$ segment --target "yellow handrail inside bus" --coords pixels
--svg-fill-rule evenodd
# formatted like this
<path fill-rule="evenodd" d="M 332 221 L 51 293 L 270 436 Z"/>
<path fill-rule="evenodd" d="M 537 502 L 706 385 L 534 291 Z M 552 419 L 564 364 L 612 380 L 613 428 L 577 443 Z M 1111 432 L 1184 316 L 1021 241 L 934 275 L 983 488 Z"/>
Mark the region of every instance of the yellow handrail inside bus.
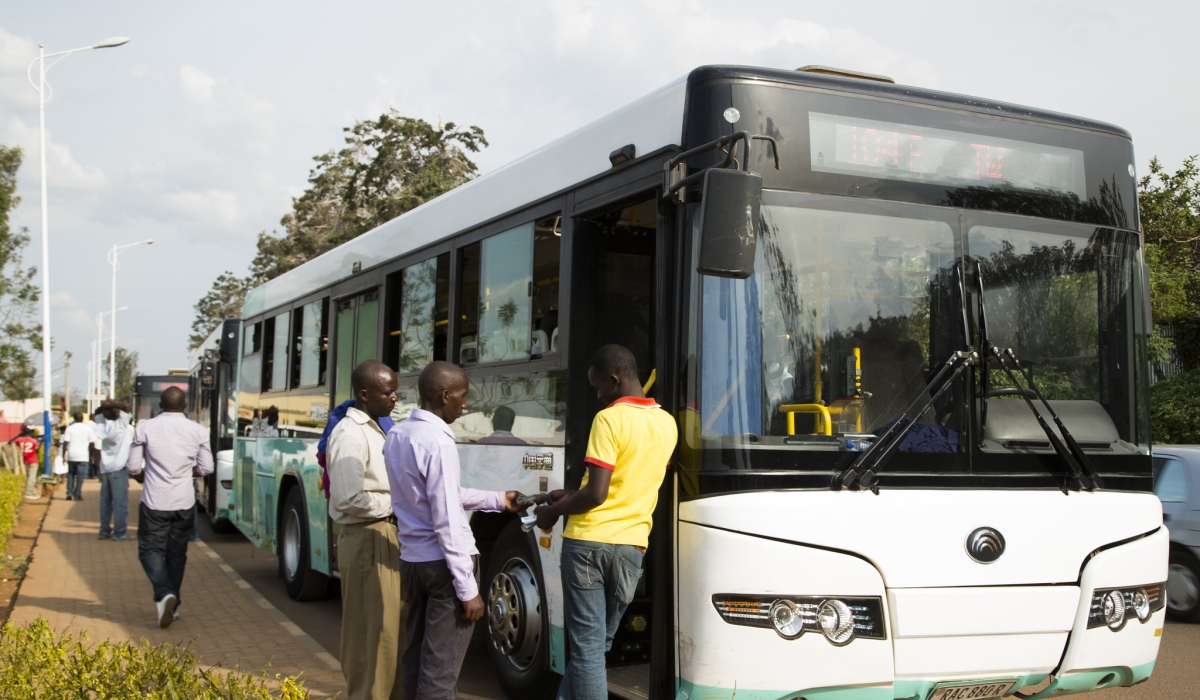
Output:
<path fill-rule="evenodd" d="M 656 380 L 656 369 L 652 369 L 649 377 L 646 383 L 643 387 L 643 393 L 648 395 Z"/>
<path fill-rule="evenodd" d="M 816 428 L 817 434 L 832 435 L 832 421 L 830 411 L 825 405 L 815 404 L 784 404 L 779 407 L 780 412 L 787 414 L 787 431 L 789 436 L 795 435 L 795 422 L 794 417 L 795 413 L 818 415 Z"/>

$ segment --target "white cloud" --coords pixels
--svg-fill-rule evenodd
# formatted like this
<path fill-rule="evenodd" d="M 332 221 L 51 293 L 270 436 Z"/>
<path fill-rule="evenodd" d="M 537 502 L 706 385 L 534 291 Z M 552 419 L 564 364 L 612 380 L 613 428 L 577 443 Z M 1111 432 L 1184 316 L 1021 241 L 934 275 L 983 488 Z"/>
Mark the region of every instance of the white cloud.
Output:
<path fill-rule="evenodd" d="M 274 134 L 276 117 L 273 104 L 268 100 L 258 97 L 242 86 L 222 77 L 216 77 L 190 64 L 184 64 L 179 71 L 180 86 L 185 98 L 198 107 L 198 112 L 210 127 L 216 127 L 211 133 L 226 141 L 238 144 L 246 144 L 260 151 L 267 149 Z"/>
<path fill-rule="evenodd" d="M 38 56 L 38 47 L 36 42 L 29 38 L 18 36 L 0 28 L 0 102 L 28 107 L 36 107 L 38 103 L 36 91 L 29 84 L 26 72 L 32 59 Z"/>
<path fill-rule="evenodd" d="M 94 318 L 74 297 L 69 290 L 52 291 L 50 297 L 51 317 L 51 331 L 56 337 L 66 332 L 71 332 L 77 334 L 95 334 L 96 328 Z"/>
<path fill-rule="evenodd" d="M 109 187 L 109 181 L 104 172 L 98 167 L 79 163 L 74 158 L 69 147 L 62 143 L 55 142 L 51 132 L 47 129 L 47 168 L 48 184 L 52 187 L 88 191 L 99 191 Z M 40 178 L 39 169 L 39 138 L 36 126 L 29 125 L 14 115 L 4 131 L 3 141 L 7 144 L 20 146 L 24 153 L 23 170 L 27 179 L 34 180 Z"/>

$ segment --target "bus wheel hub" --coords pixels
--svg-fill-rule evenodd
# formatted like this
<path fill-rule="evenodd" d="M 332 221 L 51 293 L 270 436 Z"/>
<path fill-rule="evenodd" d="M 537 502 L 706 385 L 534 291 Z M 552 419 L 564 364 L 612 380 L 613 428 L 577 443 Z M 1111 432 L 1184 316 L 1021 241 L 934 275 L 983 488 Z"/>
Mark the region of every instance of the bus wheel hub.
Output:
<path fill-rule="evenodd" d="M 540 598 L 533 573 L 523 560 L 513 558 L 493 579 L 489 588 L 487 605 L 489 634 L 494 647 L 504 655 L 516 669 L 526 669 L 533 662 L 541 631 Z"/>

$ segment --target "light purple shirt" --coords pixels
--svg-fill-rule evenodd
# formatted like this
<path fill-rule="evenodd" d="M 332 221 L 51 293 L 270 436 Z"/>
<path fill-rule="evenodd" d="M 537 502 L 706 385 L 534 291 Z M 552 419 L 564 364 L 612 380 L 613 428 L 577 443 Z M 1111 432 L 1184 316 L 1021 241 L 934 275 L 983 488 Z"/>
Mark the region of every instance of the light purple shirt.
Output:
<path fill-rule="evenodd" d="M 464 488 L 460 484 L 460 464 L 454 435 L 448 425 L 438 416 L 416 408 L 408 419 L 396 423 L 386 437 L 383 452 L 390 485 L 392 505 L 397 521 L 402 560 L 411 563 L 445 560 L 452 575 L 457 596 L 464 602 L 479 595 L 474 573 L 473 556 L 478 554 L 465 510 L 502 511 L 506 504 L 505 493 Z"/>
<path fill-rule="evenodd" d="M 208 431 L 181 413 L 164 411 L 154 418 L 140 422 L 135 430 L 127 465 L 130 475 L 136 475 L 145 470 L 145 478 L 141 501 L 149 509 L 161 511 L 189 510 L 195 505 L 195 491 L 193 481 L 193 467 L 199 477 L 212 473 L 213 464 Z"/>

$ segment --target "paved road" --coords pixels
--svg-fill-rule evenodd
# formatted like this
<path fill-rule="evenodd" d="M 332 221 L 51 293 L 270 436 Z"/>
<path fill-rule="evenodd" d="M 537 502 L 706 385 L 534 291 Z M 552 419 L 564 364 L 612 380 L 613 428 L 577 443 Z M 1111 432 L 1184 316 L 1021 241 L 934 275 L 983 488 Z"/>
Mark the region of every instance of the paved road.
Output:
<path fill-rule="evenodd" d="M 335 657 L 339 654 L 341 603 L 336 591 L 327 599 L 303 603 L 291 601 L 278 575 L 278 558 L 254 547 L 241 534 L 221 535 L 213 533 L 201 515 L 201 538 L 256 589 Z M 1149 681 L 1136 687 L 1101 691 L 1086 696 L 1098 700 L 1174 700 L 1200 696 L 1200 672 L 1196 663 L 1200 658 L 1200 624 L 1182 624 L 1168 623 L 1165 629 L 1155 672 Z M 478 638 L 465 662 L 459 685 L 460 697 L 465 699 L 505 700 L 496 682 L 489 662 Z"/>
<path fill-rule="evenodd" d="M 212 532 L 206 516 L 201 512 L 199 529 L 202 540 L 218 553 L 221 558 L 276 607 L 335 657 L 339 657 L 341 613 L 341 602 L 336 583 L 329 597 L 319 601 L 297 602 L 289 598 L 278 572 L 278 557 L 255 547 L 240 534 L 223 535 Z M 461 700 L 506 700 L 497 683 L 489 661 L 478 635 L 464 663 L 458 686 Z"/>

